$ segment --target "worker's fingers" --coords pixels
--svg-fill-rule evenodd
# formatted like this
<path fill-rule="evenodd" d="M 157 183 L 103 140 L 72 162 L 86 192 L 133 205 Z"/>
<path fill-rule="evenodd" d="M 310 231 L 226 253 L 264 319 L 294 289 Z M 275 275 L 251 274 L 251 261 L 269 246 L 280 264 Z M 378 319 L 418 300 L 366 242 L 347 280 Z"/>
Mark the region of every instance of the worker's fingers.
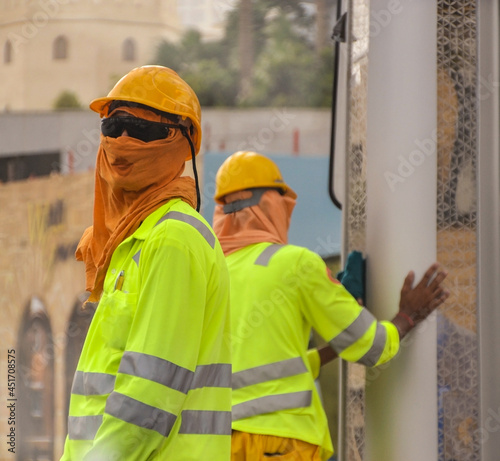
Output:
<path fill-rule="evenodd" d="M 415 277 L 415 273 L 412 271 L 410 271 L 405 278 L 401 291 L 402 293 L 410 291 L 412 289 Z"/>
<path fill-rule="evenodd" d="M 439 295 L 434 298 L 429 304 L 430 310 L 433 311 L 443 303 L 447 300 L 446 299 L 450 296 L 450 293 L 446 290 L 442 290 L 439 294 Z"/>
<path fill-rule="evenodd" d="M 436 275 L 431 281 L 429 284 L 429 288 L 432 290 L 436 290 L 447 276 L 448 272 L 443 270 L 439 270 Z"/>
<path fill-rule="evenodd" d="M 440 300 L 440 298 L 436 298 L 429 302 L 424 305 L 420 306 L 420 308 L 412 314 L 412 318 L 418 323 L 419 323 L 428 317 L 444 300 Z"/>
<path fill-rule="evenodd" d="M 433 263 L 427 270 L 418 285 L 425 287 L 426 287 L 430 284 L 429 283 L 436 273 L 439 267 L 439 263 Z"/>

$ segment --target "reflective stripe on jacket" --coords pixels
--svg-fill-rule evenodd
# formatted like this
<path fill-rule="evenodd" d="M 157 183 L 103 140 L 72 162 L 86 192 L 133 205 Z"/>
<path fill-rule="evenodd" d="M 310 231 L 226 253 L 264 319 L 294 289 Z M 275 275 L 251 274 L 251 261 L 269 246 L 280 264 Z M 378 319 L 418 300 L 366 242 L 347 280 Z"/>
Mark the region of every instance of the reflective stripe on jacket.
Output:
<path fill-rule="evenodd" d="M 114 253 L 105 280 L 103 294 L 90 327 L 76 371 L 71 396 L 68 435 L 62 460 L 201 460 L 228 460 L 230 455 L 231 413 L 231 381 L 230 344 L 222 339 L 229 333 L 229 285 L 226 264 L 219 244 L 212 230 L 199 214 L 181 200 L 172 200 L 151 214 L 134 234 L 121 243 Z"/>
<path fill-rule="evenodd" d="M 296 438 L 322 447 L 322 457 L 327 460 L 333 450 L 328 428 L 327 419 L 317 392 L 307 350 L 311 327 L 315 329 L 333 348 L 344 359 L 370 366 L 381 364 L 394 356 L 399 348 L 399 336 L 392 322 L 378 322 L 369 311 L 361 307 L 339 282 L 331 279 L 324 262 L 317 254 L 298 246 L 260 243 L 246 247 L 227 256 L 231 285 L 231 334 L 233 357 L 233 429 L 244 432 Z"/>

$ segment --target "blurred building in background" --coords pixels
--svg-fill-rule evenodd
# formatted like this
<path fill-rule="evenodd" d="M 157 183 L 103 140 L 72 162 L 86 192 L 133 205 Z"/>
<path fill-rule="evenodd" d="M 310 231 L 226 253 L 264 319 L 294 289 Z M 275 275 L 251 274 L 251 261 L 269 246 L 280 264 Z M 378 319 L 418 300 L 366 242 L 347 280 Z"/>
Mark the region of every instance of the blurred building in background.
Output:
<path fill-rule="evenodd" d="M 48 110 L 53 108 L 60 97 L 72 98 L 84 106 L 91 100 L 107 93 L 118 79 L 132 68 L 152 62 L 158 43 L 163 39 L 175 42 L 182 33 L 182 26 L 179 19 L 176 0 L 71 0 L 24 0 L 20 1 L 0 0 L 0 107 L 0 111 Z"/>
<path fill-rule="evenodd" d="M 14 366 L 11 376 L 15 379 L 9 383 L 9 403 L 14 403 L 13 414 L 4 404 L 0 410 L 3 431 L 7 431 L 13 426 L 15 456 L 4 448 L 0 453 L 0 461 L 52 461 L 60 458 L 65 437 L 69 395 L 78 357 L 93 313 L 93 308 L 82 310 L 82 303 L 85 298 L 82 264 L 75 260 L 74 253 L 84 228 L 92 222 L 93 172 L 87 172 L 77 175 L 55 175 L 4 184 L 0 184 L 0 202 L 2 206 L 2 218 L 0 226 L 0 243 L 4 251 L 0 263 L 0 276 L 2 320 L 0 327 L 1 349 L 0 366 L 6 373 L 8 356 Z M 5 424 L 12 415 L 15 426 Z M 7 378 L 1 396 L 6 396 Z"/>
<path fill-rule="evenodd" d="M 178 2 L 178 12 L 183 26 L 188 29 L 195 29 L 199 31 L 206 41 L 219 39 L 224 35 L 225 19 L 226 12 L 233 9 L 238 0 L 182 0 Z"/>

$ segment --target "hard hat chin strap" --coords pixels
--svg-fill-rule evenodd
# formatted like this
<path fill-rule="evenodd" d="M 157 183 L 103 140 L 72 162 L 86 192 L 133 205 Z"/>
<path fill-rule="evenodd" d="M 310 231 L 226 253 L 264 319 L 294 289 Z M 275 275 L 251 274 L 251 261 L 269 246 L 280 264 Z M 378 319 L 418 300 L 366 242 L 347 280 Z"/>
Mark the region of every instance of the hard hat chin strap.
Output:
<path fill-rule="evenodd" d="M 251 189 L 253 196 L 247 199 L 237 200 L 233 202 L 223 205 L 223 213 L 228 214 L 239 211 L 247 207 L 258 205 L 262 196 L 266 191 L 271 189 L 266 187 L 264 188 L 257 188 Z"/>
<path fill-rule="evenodd" d="M 201 202 L 201 198 L 196 162 L 195 148 L 193 143 L 190 137 L 188 132 L 189 128 L 179 124 L 179 128 L 184 137 L 186 138 L 190 146 L 191 152 L 192 165 L 193 173 L 195 181 L 196 191 L 197 200 L 196 211 L 200 212 Z"/>

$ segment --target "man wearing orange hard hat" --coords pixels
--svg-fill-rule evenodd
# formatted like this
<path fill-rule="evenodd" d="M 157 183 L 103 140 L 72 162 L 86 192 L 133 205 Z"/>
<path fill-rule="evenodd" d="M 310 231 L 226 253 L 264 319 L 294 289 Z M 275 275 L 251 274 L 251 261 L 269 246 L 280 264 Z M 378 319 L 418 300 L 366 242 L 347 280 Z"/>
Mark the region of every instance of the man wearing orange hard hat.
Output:
<path fill-rule="evenodd" d="M 219 339 L 229 333 L 229 292 L 227 268 L 222 251 L 212 229 L 196 210 L 199 205 L 199 188 L 192 178 L 182 176 L 186 160 L 192 159 L 196 178 L 195 158 L 201 143 L 201 111 L 197 97 L 189 85 L 170 69 L 159 66 L 144 66 L 132 70 L 119 81 L 107 96 L 93 101 L 89 107 L 101 116 L 101 140 L 96 162 L 93 225 L 86 230 L 77 248 L 76 257 L 85 263 L 86 288 L 90 293 L 88 302 L 98 303 L 75 373 L 69 408 L 68 431 L 62 460 L 228 460 L 230 451 L 231 415 L 231 370 L 229 345 Z"/>
<path fill-rule="evenodd" d="M 338 355 L 343 359 L 369 366 L 377 366 L 393 358 L 398 351 L 400 340 L 450 295 L 440 286 L 447 274 L 434 263 L 414 288 L 414 272 L 409 272 L 402 289 L 398 314 L 390 321 L 379 321 L 366 309 L 331 275 L 322 259 L 310 250 L 288 243 L 288 231 L 297 195 L 284 180 L 276 164 L 268 158 L 255 152 L 239 151 L 228 157 L 217 171 L 213 226 L 227 260 L 231 284 L 232 404 L 232 461 L 250 461 L 268 459 L 287 459 L 301 461 L 319 461 L 328 459 L 333 452 L 326 416 L 314 381 L 320 366 Z M 327 347 L 317 351 L 307 351 L 312 327 L 328 342 Z"/>

